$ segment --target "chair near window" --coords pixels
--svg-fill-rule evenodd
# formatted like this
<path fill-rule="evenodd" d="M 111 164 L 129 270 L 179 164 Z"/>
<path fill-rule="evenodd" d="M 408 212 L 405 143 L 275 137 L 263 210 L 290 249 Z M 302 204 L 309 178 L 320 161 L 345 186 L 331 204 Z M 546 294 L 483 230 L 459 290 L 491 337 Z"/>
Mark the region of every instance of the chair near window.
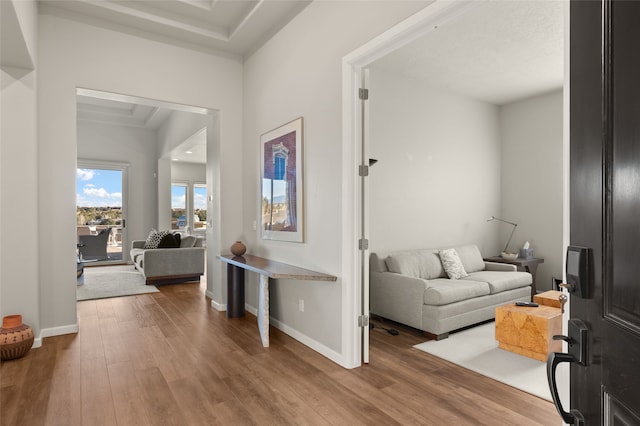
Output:
<path fill-rule="evenodd" d="M 80 254 L 82 255 L 82 259 L 89 260 L 108 260 L 107 247 L 109 237 L 112 231 L 111 226 L 99 232 L 97 235 L 80 235 L 78 238 L 78 243 L 82 245 L 79 248 Z"/>

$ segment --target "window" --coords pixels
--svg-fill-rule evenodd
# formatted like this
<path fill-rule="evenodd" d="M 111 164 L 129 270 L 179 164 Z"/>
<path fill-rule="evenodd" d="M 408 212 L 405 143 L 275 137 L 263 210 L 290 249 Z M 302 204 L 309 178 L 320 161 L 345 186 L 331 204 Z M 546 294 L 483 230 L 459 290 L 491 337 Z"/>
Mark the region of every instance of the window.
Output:
<path fill-rule="evenodd" d="M 207 214 L 207 192 L 206 185 L 202 184 L 193 184 L 193 217 L 194 221 L 193 226 L 194 230 L 199 229 L 206 228 Z"/>
<path fill-rule="evenodd" d="M 183 184 L 173 183 L 171 186 L 171 225 L 172 229 L 184 229 L 188 226 L 187 217 L 187 185 Z"/>

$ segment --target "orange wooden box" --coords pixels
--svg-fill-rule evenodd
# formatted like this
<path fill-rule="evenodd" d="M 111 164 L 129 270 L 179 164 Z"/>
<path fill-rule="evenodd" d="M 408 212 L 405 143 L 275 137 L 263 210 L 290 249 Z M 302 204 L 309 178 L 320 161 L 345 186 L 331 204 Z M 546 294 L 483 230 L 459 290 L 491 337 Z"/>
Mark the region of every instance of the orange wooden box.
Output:
<path fill-rule="evenodd" d="M 533 301 L 541 305 L 549 306 L 557 308 L 561 308 L 561 305 L 559 301 L 559 297 L 562 293 L 559 291 L 553 290 L 534 295 Z"/>
<path fill-rule="evenodd" d="M 553 340 L 553 336 L 562 334 L 562 314 L 561 309 L 542 305 L 535 307 L 517 307 L 514 303 L 496 307 L 495 324 L 495 337 L 502 349 L 529 357 L 541 361 L 546 361 L 549 352 L 562 352 L 562 340 Z"/>

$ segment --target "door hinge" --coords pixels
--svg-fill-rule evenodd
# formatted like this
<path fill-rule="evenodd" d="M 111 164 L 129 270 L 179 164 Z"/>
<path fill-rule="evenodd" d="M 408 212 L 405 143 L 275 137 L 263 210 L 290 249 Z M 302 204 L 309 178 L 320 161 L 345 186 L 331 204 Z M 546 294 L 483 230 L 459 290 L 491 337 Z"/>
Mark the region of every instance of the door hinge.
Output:
<path fill-rule="evenodd" d="M 359 165 L 359 176 L 361 177 L 365 177 L 369 176 L 369 166 L 367 165 Z"/>
<path fill-rule="evenodd" d="M 365 88 L 360 88 L 359 91 L 359 99 L 362 100 L 368 100 L 369 98 L 369 90 Z"/>
<path fill-rule="evenodd" d="M 359 249 L 362 250 L 367 250 L 369 247 L 369 243 L 368 239 L 360 239 L 359 242 Z"/>
<path fill-rule="evenodd" d="M 367 315 L 360 315 L 358 318 L 358 326 L 361 327 L 368 327 L 369 325 L 369 316 Z"/>

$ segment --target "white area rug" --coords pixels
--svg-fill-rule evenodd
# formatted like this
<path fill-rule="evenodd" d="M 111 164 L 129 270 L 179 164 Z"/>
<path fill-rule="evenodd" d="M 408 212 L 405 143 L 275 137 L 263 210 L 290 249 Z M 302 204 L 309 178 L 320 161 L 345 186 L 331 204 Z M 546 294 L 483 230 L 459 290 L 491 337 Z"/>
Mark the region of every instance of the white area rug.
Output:
<path fill-rule="evenodd" d="M 133 265 L 123 265 L 121 266 L 89 267 L 85 267 L 83 277 L 85 283 L 77 286 L 77 299 L 78 301 L 149 293 L 160 292 L 154 285 L 146 285 L 143 275 L 134 269 Z"/>
<path fill-rule="evenodd" d="M 416 348 L 486 376 L 544 399 L 551 401 L 551 397 L 546 376 L 546 363 L 500 349 L 495 338 L 495 323 L 492 322 L 452 334 L 446 339 L 439 341 L 430 341 L 413 346 Z"/>

